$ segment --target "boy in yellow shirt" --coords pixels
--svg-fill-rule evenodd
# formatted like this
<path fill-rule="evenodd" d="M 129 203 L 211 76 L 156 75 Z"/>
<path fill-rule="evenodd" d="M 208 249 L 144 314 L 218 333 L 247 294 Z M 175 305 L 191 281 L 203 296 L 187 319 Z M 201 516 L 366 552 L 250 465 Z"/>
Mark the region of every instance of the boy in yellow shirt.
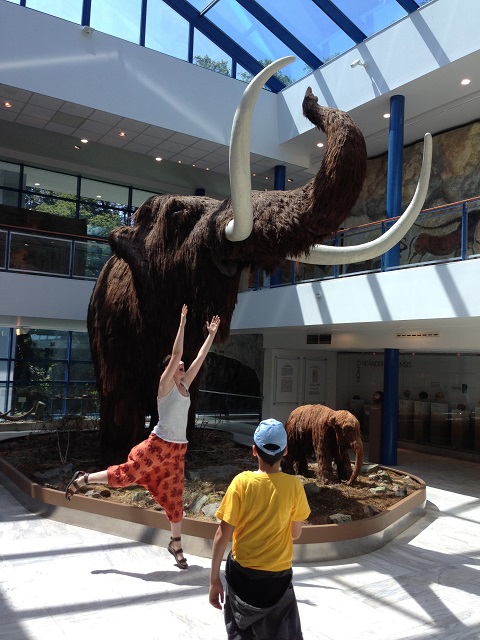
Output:
<path fill-rule="evenodd" d="M 303 640 L 298 610 L 292 583 L 293 540 L 301 536 L 301 522 L 308 518 L 310 510 L 300 478 L 280 472 L 281 459 L 287 453 L 287 437 L 283 424 L 275 419 L 267 419 L 259 423 L 254 435 L 253 455 L 258 458 L 258 470 L 242 472 L 233 479 L 216 514 L 221 521 L 214 538 L 209 593 L 210 604 L 220 610 L 225 598 L 224 611 L 228 640 L 249 640 L 257 638 L 276 640 Z M 227 585 L 225 597 L 220 575 L 220 565 L 232 533 L 232 550 L 227 557 L 225 572 Z"/>

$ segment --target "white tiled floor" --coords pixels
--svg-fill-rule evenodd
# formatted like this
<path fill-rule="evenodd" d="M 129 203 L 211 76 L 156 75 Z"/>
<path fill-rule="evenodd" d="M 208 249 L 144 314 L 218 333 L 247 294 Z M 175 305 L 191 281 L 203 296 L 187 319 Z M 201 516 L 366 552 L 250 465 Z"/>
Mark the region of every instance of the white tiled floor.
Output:
<path fill-rule="evenodd" d="M 20 505 L 3 486 L 0 474 L 0 640 L 98 640 L 105 637 L 138 637 L 144 640 L 170 639 L 213 640 L 226 638 L 222 614 L 208 605 L 209 560 L 188 555 L 191 568 L 184 573 L 173 566 L 172 557 L 163 549 L 33 516 Z M 424 479 L 427 484 L 427 515 L 393 541 L 378 551 L 347 560 L 294 566 L 294 580 L 305 640 L 409 640 L 434 639 L 453 640 L 480 639 L 480 465 L 401 450 L 397 466 Z"/>

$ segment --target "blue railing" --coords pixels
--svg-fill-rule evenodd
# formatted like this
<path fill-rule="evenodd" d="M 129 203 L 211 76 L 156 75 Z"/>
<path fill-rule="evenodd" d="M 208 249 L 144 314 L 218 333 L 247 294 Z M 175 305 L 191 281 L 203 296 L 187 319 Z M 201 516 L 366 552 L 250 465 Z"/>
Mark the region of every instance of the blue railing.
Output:
<path fill-rule="evenodd" d="M 268 278 L 262 270 L 250 274 L 249 289 L 257 289 L 289 285 L 310 281 L 344 277 L 354 275 L 413 267 L 421 265 L 450 262 L 480 257 L 480 196 L 442 206 L 427 209 L 421 212 L 416 222 L 400 243 L 400 255 L 398 267 L 387 267 L 383 256 L 350 265 L 339 265 L 331 266 L 311 265 L 285 260 L 276 272 Z M 374 240 L 390 228 L 397 218 L 370 223 L 342 230 L 323 241 L 324 245 L 343 246 L 351 246 Z"/>
<path fill-rule="evenodd" d="M 249 289 L 258 289 L 296 284 L 309 281 L 343 277 L 360 274 L 412 267 L 420 265 L 449 262 L 480 257 L 480 197 L 477 197 L 422 211 L 416 222 L 400 243 L 400 257 L 398 266 L 386 268 L 383 256 L 355 264 L 330 266 L 312 265 L 285 260 L 276 272 L 268 277 L 261 271 L 251 272 L 248 284 Z M 79 279 L 95 280 L 111 254 L 107 239 L 63 234 L 2 225 L 0 229 L 0 270 Z M 351 246 L 370 241 L 381 235 L 391 226 L 395 219 L 389 219 L 341 230 L 322 243 L 338 246 Z"/>

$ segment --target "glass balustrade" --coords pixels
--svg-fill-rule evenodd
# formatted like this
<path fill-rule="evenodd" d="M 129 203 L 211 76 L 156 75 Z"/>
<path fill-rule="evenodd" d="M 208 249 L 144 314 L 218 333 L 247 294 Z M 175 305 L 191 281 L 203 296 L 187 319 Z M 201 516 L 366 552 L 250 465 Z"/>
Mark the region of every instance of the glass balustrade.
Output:
<path fill-rule="evenodd" d="M 0 270 L 4 270 L 83 279 L 96 279 L 105 263 L 112 254 L 107 238 L 71 237 L 58 233 L 52 236 L 46 232 L 12 229 L 5 225 L 0 231 Z M 388 270 L 480 257 L 480 197 L 424 211 L 399 244 L 399 257 L 398 266 L 389 266 Z M 250 272 L 245 289 L 258 289 L 282 286 L 317 280 L 345 277 L 353 275 L 387 270 L 384 258 L 380 257 L 350 265 L 323 266 L 283 260 L 274 274 L 267 274 L 261 270 Z M 324 241 L 324 245 L 355 246 L 378 238 L 394 222 L 384 220 L 354 228 L 344 229 Z"/>

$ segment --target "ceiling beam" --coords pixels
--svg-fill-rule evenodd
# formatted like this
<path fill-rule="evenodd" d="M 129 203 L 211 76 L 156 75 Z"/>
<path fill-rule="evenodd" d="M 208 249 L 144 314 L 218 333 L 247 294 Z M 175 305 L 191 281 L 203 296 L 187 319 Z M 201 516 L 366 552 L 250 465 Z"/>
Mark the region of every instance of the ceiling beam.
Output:
<path fill-rule="evenodd" d="M 330 0 L 311 0 L 336 24 L 341 29 L 357 44 L 365 40 L 368 37 Z"/>
<path fill-rule="evenodd" d="M 254 0 L 237 0 L 237 4 L 242 6 L 255 18 L 283 43 L 297 56 L 302 60 L 313 70 L 317 69 L 322 65 L 322 61 L 316 56 L 289 31 L 284 27 L 269 13 Z"/>
<path fill-rule="evenodd" d="M 196 28 L 244 68 L 254 76 L 264 68 L 258 61 L 235 42 L 220 29 L 209 20 L 198 12 L 193 6 L 184 0 L 162 0 L 169 6 Z M 281 91 L 286 85 L 274 76 L 268 80 L 266 84 L 272 92 L 277 93 Z"/>
<path fill-rule="evenodd" d="M 419 4 L 413 0 L 396 0 L 398 4 L 400 4 L 404 10 L 408 13 L 412 13 L 418 9 L 419 8 Z"/>

